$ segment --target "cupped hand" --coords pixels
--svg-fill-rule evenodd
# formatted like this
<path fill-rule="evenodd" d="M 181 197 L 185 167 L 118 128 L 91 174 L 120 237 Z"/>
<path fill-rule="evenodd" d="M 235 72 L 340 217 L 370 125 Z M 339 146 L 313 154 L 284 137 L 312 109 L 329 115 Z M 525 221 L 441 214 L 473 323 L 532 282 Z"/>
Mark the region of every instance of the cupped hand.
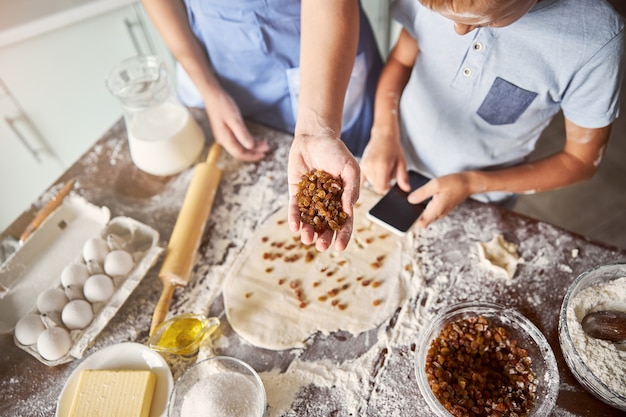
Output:
<path fill-rule="evenodd" d="M 240 160 L 250 162 L 258 161 L 266 155 L 270 148 L 266 141 L 258 141 L 251 135 L 246 126 L 240 111 L 237 105 L 230 95 L 223 91 L 222 93 L 213 95 L 210 100 L 205 100 L 207 113 L 215 140 L 222 145 L 225 150 L 234 157 Z"/>
<path fill-rule="evenodd" d="M 432 200 L 427 205 L 424 211 L 416 223 L 416 227 L 420 228 L 424 228 L 433 222 L 445 216 L 457 206 L 468 198 L 471 194 L 469 181 L 465 173 L 458 173 L 432 179 L 428 183 L 412 192 L 408 198 L 409 202 L 413 204 L 417 204 L 432 196 Z"/>
<path fill-rule="evenodd" d="M 334 135 L 325 134 L 317 136 L 295 135 L 290 151 L 288 166 L 289 200 L 289 226 L 292 231 L 301 231 L 301 241 L 306 244 L 315 243 L 317 250 L 324 251 L 329 248 L 335 236 L 335 249 L 341 252 L 345 249 L 350 239 L 353 225 L 353 207 L 359 196 L 359 184 L 360 172 L 358 163 L 342 141 Z M 312 170 L 322 170 L 343 181 L 342 208 L 347 215 L 346 223 L 336 233 L 329 229 L 318 235 L 316 240 L 315 232 L 313 226 L 301 222 L 297 199 L 298 185 L 302 176 Z"/>

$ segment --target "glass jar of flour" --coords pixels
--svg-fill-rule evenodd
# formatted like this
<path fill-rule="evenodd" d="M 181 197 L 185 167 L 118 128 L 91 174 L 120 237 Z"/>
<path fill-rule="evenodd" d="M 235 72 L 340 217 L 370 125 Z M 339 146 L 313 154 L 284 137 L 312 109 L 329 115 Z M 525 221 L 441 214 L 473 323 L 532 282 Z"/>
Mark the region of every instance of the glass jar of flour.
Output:
<path fill-rule="evenodd" d="M 106 81 L 107 89 L 121 101 L 123 107 L 131 158 L 134 164 L 143 171 L 153 175 L 166 176 L 179 173 L 194 163 L 198 158 L 204 146 L 204 133 L 186 107 L 178 101 L 171 91 L 167 69 L 161 59 L 155 56 L 136 56 L 122 61 L 110 73 Z"/>

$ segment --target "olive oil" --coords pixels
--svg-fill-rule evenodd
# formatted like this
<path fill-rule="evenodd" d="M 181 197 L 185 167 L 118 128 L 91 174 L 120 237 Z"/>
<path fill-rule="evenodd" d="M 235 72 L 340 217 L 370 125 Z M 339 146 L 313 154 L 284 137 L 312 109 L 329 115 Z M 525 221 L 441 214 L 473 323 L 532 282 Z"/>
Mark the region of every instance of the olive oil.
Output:
<path fill-rule="evenodd" d="M 219 320 L 213 317 L 208 319 L 204 316 L 191 314 L 184 314 L 173 318 L 163 323 L 156 329 L 154 334 L 150 340 L 150 347 L 158 351 L 183 355 L 192 355 L 197 352 L 201 343 L 205 337 L 213 333 L 219 325 Z"/>

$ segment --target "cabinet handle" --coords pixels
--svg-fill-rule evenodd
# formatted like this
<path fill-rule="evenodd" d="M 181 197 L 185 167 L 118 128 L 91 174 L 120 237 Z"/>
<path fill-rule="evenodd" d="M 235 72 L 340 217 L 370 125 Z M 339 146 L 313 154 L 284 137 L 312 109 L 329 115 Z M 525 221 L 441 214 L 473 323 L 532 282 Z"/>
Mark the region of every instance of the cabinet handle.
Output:
<path fill-rule="evenodd" d="M 142 19 L 140 15 L 140 11 L 135 7 L 135 12 L 137 16 L 137 20 L 133 21 L 127 18 L 124 21 L 129 35 L 133 44 L 138 55 L 145 55 L 138 38 L 136 34 L 136 28 L 138 28 L 146 45 L 148 50 L 147 54 L 155 55 L 155 49 L 153 45 L 150 37 L 147 32 L 146 28 Z"/>
<path fill-rule="evenodd" d="M 30 152 L 37 162 L 41 163 L 42 160 L 39 154 L 39 151 L 32 146 L 25 137 L 19 130 L 16 125 L 16 121 L 21 120 L 19 119 L 24 119 L 22 115 L 14 118 L 12 117 L 5 116 L 5 121 L 26 149 Z"/>
<path fill-rule="evenodd" d="M 128 19 L 124 19 L 124 22 L 126 26 L 127 31 L 130 37 L 136 51 L 137 55 L 143 55 L 143 52 L 138 40 L 135 34 L 134 28 L 136 25 L 136 23 L 131 21 Z"/>
<path fill-rule="evenodd" d="M 12 93 L 1 78 L 0 80 L 0 97 L 6 97 L 13 104 L 16 116 L 11 117 L 5 114 L 4 120 L 15 135 L 26 149 L 34 158 L 39 163 L 44 162 L 39 154 L 43 153 L 52 157 L 61 168 L 65 168 L 63 163 L 54 150 L 47 142 L 41 133 Z M 18 128 L 17 121 L 27 125 L 35 138 L 30 142 L 27 138 Z M 41 146 L 33 146 L 31 142 L 39 144 Z"/>

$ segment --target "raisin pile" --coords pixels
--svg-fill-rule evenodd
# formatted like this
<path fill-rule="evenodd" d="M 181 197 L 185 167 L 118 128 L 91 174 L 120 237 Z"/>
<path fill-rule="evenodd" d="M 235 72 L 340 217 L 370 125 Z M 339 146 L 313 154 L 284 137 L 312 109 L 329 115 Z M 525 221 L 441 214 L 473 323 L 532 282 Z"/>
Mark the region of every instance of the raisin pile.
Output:
<path fill-rule="evenodd" d="M 339 230 L 346 221 L 347 215 L 342 209 L 341 202 L 341 198 L 343 190 L 343 184 L 341 180 L 333 177 L 329 173 L 318 170 L 312 170 L 303 175 L 298 186 L 297 197 L 301 221 L 314 226 L 316 232 L 321 233 L 326 230 L 330 229 L 334 231 Z"/>
<path fill-rule="evenodd" d="M 515 339 L 510 338 L 505 328 L 493 325 L 482 316 L 474 316 L 448 323 L 441 331 L 438 337 L 433 340 L 427 354 L 425 369 L 431 390 L 442 405 L 454 416 L 512 416 L 527 416 L 533 405 L 537 386 L 531 367 L 531 359 L 525 349 L 519 346 Z"/>

